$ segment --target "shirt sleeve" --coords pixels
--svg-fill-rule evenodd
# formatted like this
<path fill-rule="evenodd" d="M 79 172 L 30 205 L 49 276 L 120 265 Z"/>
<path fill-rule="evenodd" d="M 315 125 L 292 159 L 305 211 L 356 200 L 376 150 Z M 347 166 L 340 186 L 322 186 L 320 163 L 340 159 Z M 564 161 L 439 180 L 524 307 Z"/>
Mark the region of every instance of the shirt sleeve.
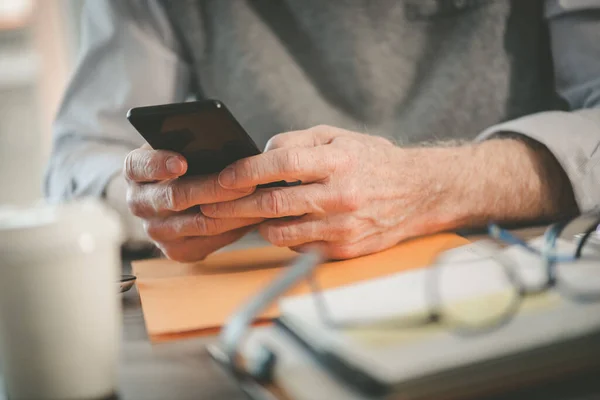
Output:
<path fill-rule="evenodd" d="M 600 0 L 547 0 L 545 10 L 550 32 L 556 84 L 556 90 L 569 104 L 570 112 L 553 111 L 534 114 L 491 127 L 480 134 L 476 140 L 483 140 L 492 136 L 508 132 L 522 134 L 545 145 L 563 168 L 571 183 L 580 211 L 584 212 L 598 207 L 600 203 Z"/>
<path fill-rule="evenodd" d="M 55 202 L 86 196 L 102 196 L 108 183 L 122 168 L 126 154 L 145 142 L 131 126 L 126 119 L 127 109 L 136 106 L 182 101 L 187 97 L 189 85 L 189 69 L 178 53 L 177 42 L 166 16 L 158 3 L 152 1 L 116 0 L 98 1 L 90 0 L 85 3 L 82 16 L 81 48 L 77 64 L 66 91 L 53 126 L 53 147 L 46 173 L 44 191 L 48 200 Z"/>

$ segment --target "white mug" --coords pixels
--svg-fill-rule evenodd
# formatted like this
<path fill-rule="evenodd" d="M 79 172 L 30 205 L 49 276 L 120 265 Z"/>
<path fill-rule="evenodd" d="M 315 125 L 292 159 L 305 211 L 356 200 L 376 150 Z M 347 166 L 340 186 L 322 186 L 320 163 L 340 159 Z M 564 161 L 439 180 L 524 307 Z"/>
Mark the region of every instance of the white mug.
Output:
<path fill-rule="evenodd" d="M 121 320 L 119 298 L 115 288 L 120 274 L 120 245 L 122 241 L 122 231 L 117 215 L 99 202 L 92 200 L 61 205 L 43 205 L 15 208 L 0 208 L 0 359 L 6 391 L 10 400 L 99 399 L 109 398 L 116 393 L 116 380 Z"/>

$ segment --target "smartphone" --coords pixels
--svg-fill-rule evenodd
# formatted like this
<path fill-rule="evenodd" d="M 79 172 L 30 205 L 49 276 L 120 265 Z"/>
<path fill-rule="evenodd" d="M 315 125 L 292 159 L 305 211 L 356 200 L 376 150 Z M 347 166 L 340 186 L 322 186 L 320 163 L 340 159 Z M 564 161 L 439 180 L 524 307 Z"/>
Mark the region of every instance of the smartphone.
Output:
<path fill-rule="evenodd" d="M 127 119 L 148 143 L 155 149 L 174 151 L 183 155 L 188 163 L 188 169 L 185 175 L 193 176 L 217 173 L 232 163 L 240 159 L 260 154 L 260 149 L 223 103 L 217 100 L 200 101 L 150 106 L 131 108 L 127 114 Z M 262 185 L 260 187 L 294 186 L 302 183 L 298 181 L 292 182 L 280 181 Z"/>

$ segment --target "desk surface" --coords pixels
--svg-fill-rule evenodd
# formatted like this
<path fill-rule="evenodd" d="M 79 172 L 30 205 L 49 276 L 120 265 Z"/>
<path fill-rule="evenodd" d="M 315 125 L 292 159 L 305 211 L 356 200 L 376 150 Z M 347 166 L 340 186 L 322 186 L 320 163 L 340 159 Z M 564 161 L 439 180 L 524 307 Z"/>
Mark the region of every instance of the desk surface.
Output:
<path fill-rule="evenodd" d="M 124 324 L 122 354 L 119 376 L 120 380 L 119 397 L 124 400 L 163 400 L 167 399 L 178 400 L 227 399 L 236 400 L 245 398 L 229 380 L 225 374 L 212 362 L 204 348 L 207 343 L 214 341 L 214 337 L 192 339 L 151 345 L 145 330 L 143 316 L 137 290 L 134 288 L 123 295 L 123 314 Z"/>
<path fill-rule="evenodd" d="M 122 295 L 123 311 L 123 333 L 122 358 L 119 374 L 120 381 L 119 394 L 121 400 L 191 400 L 218 399 L 241 400 L 246 398 L 229 379 L 225 373 L 212 361 L 205 349 L 206 344 L 216 341 L 216 337 L 204 337 L 157 344 L 150 344 L 146 331 L 137 286 Z M 258 235 L 250 234 L 239 242 L 224 249 L 224 251 L 256 246 L 265 244 Z M 130 266 L 126 263 L 124 272 L 128 273 Z"/>
<path fill-rule="evenodd" d="M 124 324 L 122 358 L 120 369 L 120 400 L 143 400 L 225 399 L 232 400 L 245 399 L 228 378 L 210 359 L 204 348 L 207 343 L 214 341 L 215 337 L 201 338 L 151 345 L 147 337 L 139 298 L 138 291 L 134 288 L 122 296 Z M 493 400 L 524 399 L 565 400 L 588 400 L 600 398 L 600 385 L 596 375 L 578 377 L 570 382 L 544 384 L 537 388 L 493 398 Z M 245 247 L 256 245 L 259 239 L 252 236 L 234 247 Z M 540 230 L 527 230 L 523 236 L 529 237 Z"/>

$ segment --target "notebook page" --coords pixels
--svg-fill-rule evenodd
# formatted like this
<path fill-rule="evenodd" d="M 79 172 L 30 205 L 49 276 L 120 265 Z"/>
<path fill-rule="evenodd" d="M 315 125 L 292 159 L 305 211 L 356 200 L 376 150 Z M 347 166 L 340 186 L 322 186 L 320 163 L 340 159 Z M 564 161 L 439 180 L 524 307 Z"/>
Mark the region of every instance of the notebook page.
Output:
<path fill-rule="evenodd" d="M 550 343 L 600 328 L 600 304 L 592 303 L 583 305 L 566 302 L 554 292 L 528 299 L 523 307 L 524 311 L 508 326 L 492 333 L 469 339 L 455 335 L 436 325 L 413 329 L 383 330 L 375 328 L 338 331 L 326 327 L 317 316 L 312 299 L 305 296 L 282 300 L 280 305 L 284 318 L 311 340 L 324 346 L 336 349 L 338 353 L 372 371 L 380 378 L 390 383 L 411 379 L 449 368 L 495 357 L 546 343 Z M 422 311 L 426 308 L 423 286 L 425 271 L 420 270 L 329 291 L 324 296 L 335 317 L 347 322 L 369 318 L 376 322 L 383 319 L 388 320 L 400 315 Z M 461 261 L 454 277 L 456 288 L 453 296 L 458 302 L 492 294 L 500 287 L 497 277 L 478 275 L 478 268 L 488 260 L 482 259 L 477 262 Z M 519 258 L 524 267 L 519 271 L 527 282 L 534 285 L 539 282 L 541 274 L 537 257 L 515 248 L 505 250 L 511 256 Z M 600 279 L 597 273 L 589 279 Z"/>

